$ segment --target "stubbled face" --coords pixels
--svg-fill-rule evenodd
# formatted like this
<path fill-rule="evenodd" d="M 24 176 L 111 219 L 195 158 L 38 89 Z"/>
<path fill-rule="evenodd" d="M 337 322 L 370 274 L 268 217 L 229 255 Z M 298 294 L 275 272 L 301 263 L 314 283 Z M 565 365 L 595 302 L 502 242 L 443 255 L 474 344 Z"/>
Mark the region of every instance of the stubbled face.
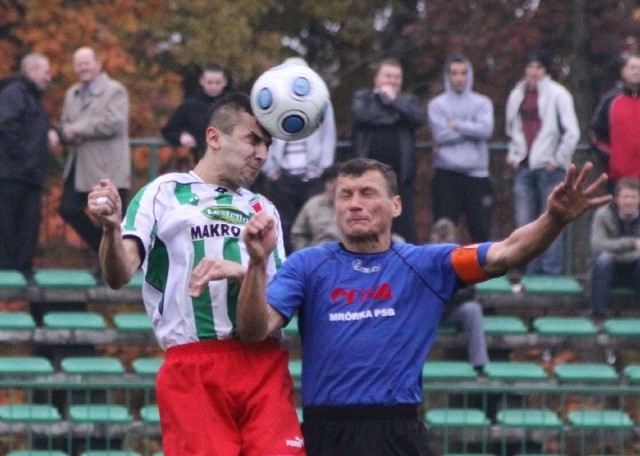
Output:
<path fill-rule="evenodd" d="M 252 185 L 268 156 L 268 148 L 271 142 L 271 138 L 252 115 L 243 112 L 238 123 L 229 135 L 219 132 L 219 140 L 221 164 L 221 173 L 227 182 L 231 183 L 233 187 L 248 187 Z M 208 140 L 213 128 L 209 128 L 207 132 Z"/>
<path fill-rule="evenodd" d="M 48 59 L 43 59 L 32 65 L 32 66 L 26 70 L 26 77 L 32 81 L 38 88 L 39 90 L 44 91 L 50 83 L 52 78 L 49 61 Z"/>
<path fill-rule="evenodd" d="M 624 215 L 632 216 L 637 212 L 640 207 L 640 193 L 636 189 L 621 187 L 615 199 L 617 205 L 620 212 Z"/>
<path fill-rule="evenodd" d="M 390 65 L 382 65 L 378 71 L 375 77 L 374 82 L 375 87 L 379 89 L 383 86 L 387 85 L 393 87 L 397 93 L 401 90 L 403 80 L 403 76 L 402 69 L 396 66 Z"/>
<path fill-rule="evenodd" d="M 391 225 L 393 218 L 399 215 L 401 209 L 399 196 L 389 196 L 386 182 L 382 174 L 376 171 L 368 171 L 358 177 L 341 175 L 336 179 L 335 202 L 336 216 L 340 230 L 346 238 L 354 241 L 369 240 L 377 240 L 382 235 L 391 232 Z"/>
<path fill-rule="evenodd" d="M 636 88 L 640 88 L 640 57 L 631 57 L 624 66 L 621 71 L 621 76 L 625 84 L 631 87 Z"/>
<path fill-rule="evenodd" d="M 74 70 L 80 81 L 85 83 L 89 83 L 95 79 L 99 74 L 101 70 L 101 65 L 92 49 L 82 48 L 74 53 L 73 62 Z"/>
<path fill-rule="evenodd" d="M 200 76 L 199 82 L 205 94 L 212 97 L 215 97 L 220 95 L 228 84 L 227 78 L 225 76 L 223 72 L 215 71 L 206 71 Z"/>
<path fill-rule="evenodd" d="M 449 67 L 449 74 L 451 86 L 454 91 L 458 93 L 463 93 L 467 85 L 468 77 L 468 69 L 467 65 L 463 62 L 452 62 Z"/>
<path fill-rule="evenodd" d="M 526 65 L 525 70 L 525 81 L 528 86 L 533 88 L 547 75 L 545 67 L 541 63 L 536 61 L 532 61 Z"/>

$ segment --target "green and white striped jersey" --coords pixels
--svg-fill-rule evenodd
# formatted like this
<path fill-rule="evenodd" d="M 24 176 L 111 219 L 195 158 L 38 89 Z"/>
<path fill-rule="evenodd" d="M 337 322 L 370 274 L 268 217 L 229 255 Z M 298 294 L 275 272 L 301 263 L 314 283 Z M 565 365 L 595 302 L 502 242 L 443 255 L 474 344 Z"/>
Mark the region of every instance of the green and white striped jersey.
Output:
<path fill-rule="evenodd" d="M 124 237 L 139 237 L 145 250 L 145 257 L 142 267 L 144 274 L 143 297 L 147 313 L 151 319 L 159 345 L 165 350 L 172 346 L 204 340 L 231 338 L 235 335 L 235 318 L 239 285 L 226 280 L 213 281 L 199 298 L 191 298 L 188 294 L 188 284 L 192 270 L 204 257 L 231 260 L 247 266 L 249 257 L 241 237 L 247 222 L 256 212 L 265 211 L 276 219 L 278 238 L 277 247 L 268 262 L 267 271 L 269 281 L 274 276 L 285 256 L 279 217 L 273 204 L 262 196 L 245 189 L 234 191 L 212 184 L 205 184 L 194 172 L 186 173 L 172 173 L 161 176 L 140 190 L 132 200 L 122 224 Z"/>

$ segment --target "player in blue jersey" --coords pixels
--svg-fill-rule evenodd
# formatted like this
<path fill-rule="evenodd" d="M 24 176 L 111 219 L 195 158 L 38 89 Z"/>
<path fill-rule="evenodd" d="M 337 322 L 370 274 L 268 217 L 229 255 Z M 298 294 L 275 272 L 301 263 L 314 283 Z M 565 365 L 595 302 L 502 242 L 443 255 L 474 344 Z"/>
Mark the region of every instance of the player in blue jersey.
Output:
<path fill-rule="evenodd" d="M 546 212 L 535 221 L 518 229 L 503 241 L 463 247 L 451 244 L 417 246 L 392 242 L 391 221 L 402 211 L 395 176 L 389 167 L 373 160 L 355 159 L 344 164 L 338 174 L 335 203 L 336 217 L 342 234 L 341 242 L 300 250 L 287 260 L 267 289 L 266 259 L 275 245 L 275 220 L 265 214 L 254 217 L 247 226 L 244 236 L 250 258 L 238 304 L 238 329 L 244 341 L 255 344 L 286 324 L 295 312 L 299 312 L 303 367 L 302 380 L 303 430 L 307 455 L 429 455 L 427 434 L 418 412 L 422 399 L 421 369 L 435 338 L 444 305 L 460 287 L 476 283 L 505 273 L 510 269 L 526 263 L 545 250 L 567 224 L 588 210 L 608 202 L 611 196 L 597 196 L 607 178 L 602 174 L 591 186 L 584 185 L 593 166 L 588 162 L 578 174 L 574 165 L 568 169 L 565 181 L 556 187 L 549 199 Z"/>

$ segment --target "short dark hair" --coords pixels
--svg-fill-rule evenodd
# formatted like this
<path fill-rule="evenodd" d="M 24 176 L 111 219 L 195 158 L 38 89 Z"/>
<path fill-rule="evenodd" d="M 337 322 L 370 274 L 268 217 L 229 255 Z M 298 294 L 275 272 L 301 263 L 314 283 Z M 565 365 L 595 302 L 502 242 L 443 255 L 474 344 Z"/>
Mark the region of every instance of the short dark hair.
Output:
<path fill-rule="evenodd" d="M 238 123 L 240 115 L 244 113 L 254 116 L 249 97 L 245 92 L 231 92 L 221 97 L 213 103 L 208 112 L 208 116 L 209 120 L 208 125 L 216 128 L 222 132 L 228 135 L 232 134 L 234 128 Z"/>
<path fill-rule="evenodd" d="M 628 189 L 634 190 L 640 193 L 640 180 L 634 177 L 628 176 L 620 179 L 617 183 L 615 187 L 615 195 L 617 196 L 621 190 L 625 188 Z"/>
<path fill-rule="evenodd" d="M 532 62 L 539 62 L 545 69 L 548 73 L 553 61 L 553 57 L 552 53 L 548 49 L 542 48 L 534 48 L 528 52 L 525 58 L 525 66 Z"/>
<path fill-rule="evenodd" d="M 337 174 L 339 176 L 348 176 L 359 177 L 369 171 L 377 171 L 383 176 L 387 184 L 387 191 L 390 196 L 394 196 L 398 195 L 398 187 L 396 174 L 390 166 L 388 165 L 373 159 L 359 158 L 355 158 L 343 163 L 340 167 Z"/>
<path fill-rule="evenodd" d="M 402 66 L 400 62 L 397 58 L 389 57 L 380 60 L 375 64 L 374 69 L 376 74 L 379 72 L 382 67 L 386 65 L 399 68 L 402 70 Z"/>

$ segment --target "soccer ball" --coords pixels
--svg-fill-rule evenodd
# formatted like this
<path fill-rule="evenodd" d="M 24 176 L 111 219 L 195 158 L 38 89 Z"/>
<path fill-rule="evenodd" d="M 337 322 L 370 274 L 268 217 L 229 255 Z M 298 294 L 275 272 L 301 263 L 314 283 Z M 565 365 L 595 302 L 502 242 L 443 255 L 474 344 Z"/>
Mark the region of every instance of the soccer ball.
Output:
<path fill-rule="evenodd" d="M 250 98 L 253 111 L 258 121 L 273 137 L 287 141 L 302 139 L 313 133 L 322 123 L 330 101 L 329 91 L 321 77 L 300 59 L 295 59 L 303 63 L 285 62 L 266 71 L 257 79 L 252 88 Z"/>

